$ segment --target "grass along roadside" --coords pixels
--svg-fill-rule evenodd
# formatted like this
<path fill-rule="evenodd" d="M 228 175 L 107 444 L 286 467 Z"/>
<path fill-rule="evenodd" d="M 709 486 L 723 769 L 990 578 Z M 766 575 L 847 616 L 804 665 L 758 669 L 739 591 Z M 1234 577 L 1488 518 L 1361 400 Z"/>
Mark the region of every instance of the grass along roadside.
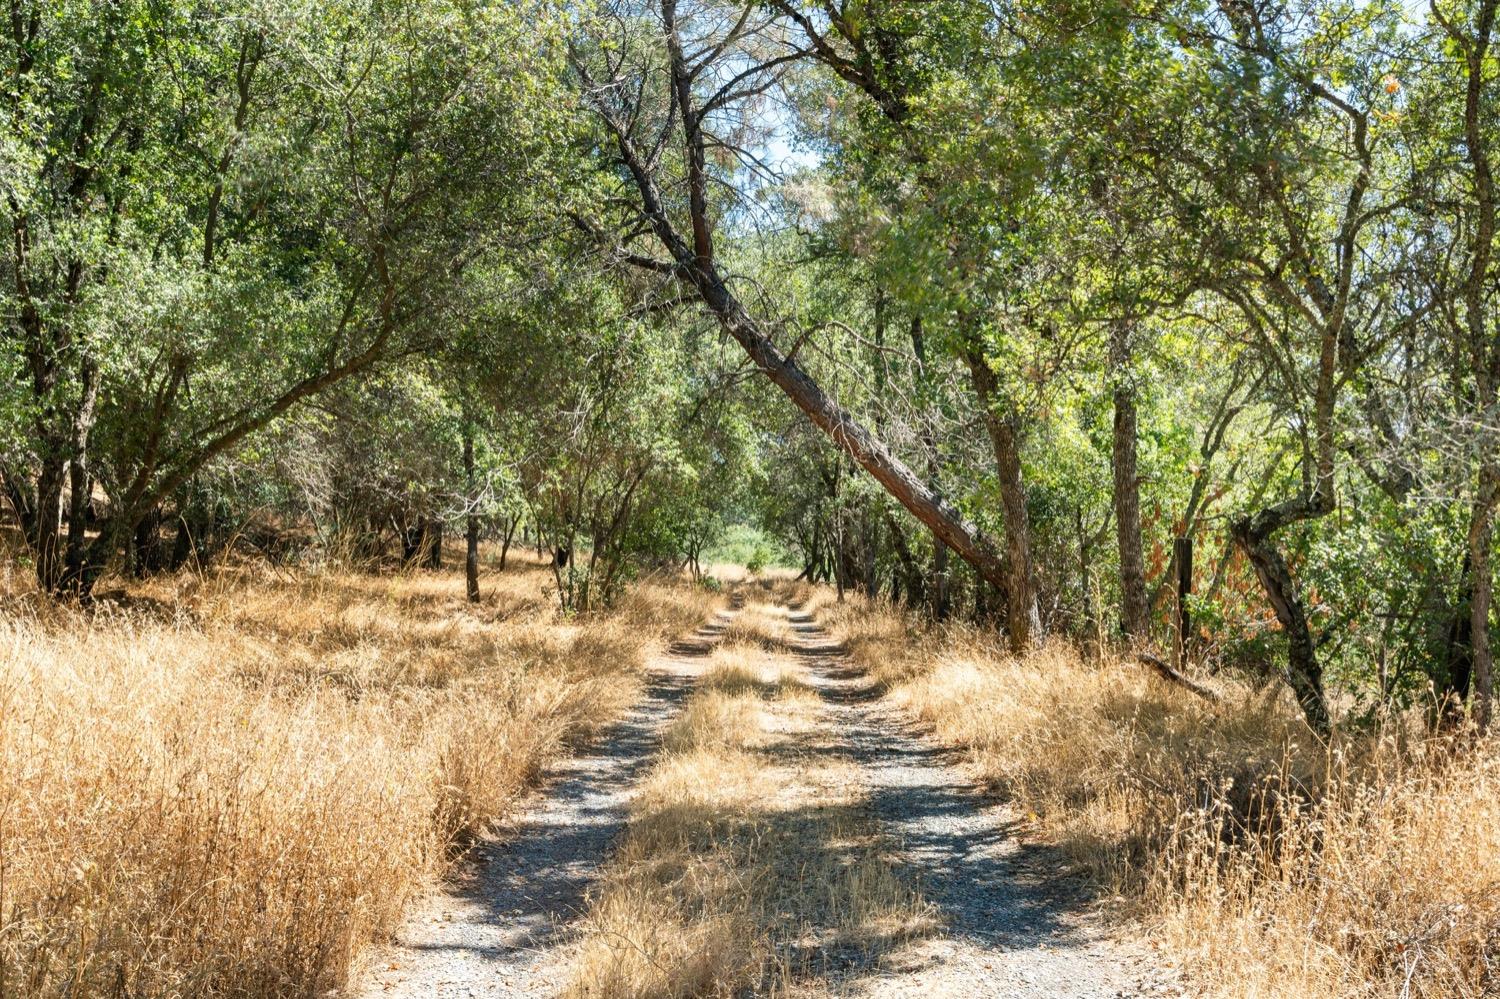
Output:
<path fill-rule="evenodd" d="M 876 951 L 934 927 L 934 913 L 889 867 L 854 764 L 838 752 L 819 696 L 799 679 L 800 666 L 783 645 L 788 632 L 785 611 L 752 600 L 735 620 L 711 655 L 699 688 L 664 735 L 663 755 L 632 801 L 628 831 L 593 901 L 571 969 L 570 997 L 596 999 L 742 995 L 747 988 L 764 995 L 816 995 L 819 963 Z"/>
<path fill-rule="evenodd" d="M 380 577 L 338 572 L 292 578 L 239 570 L 162 582 L 131 591 L 129 609 L 88 614 L 13 601 L 0 626 L 0 988 L 4 996 L 216 994 L 249 996 L 310 995 L 341 987 L 366 944 L 394 928 L 408 899 L 432 885 L 461 845 L 505 809 L 566 744 L 614 718 L 640 689 L 640 666 L 650 648 L 703 621 L 714 600 L 690 587 L 643 584 L 608 614 L 561 621 L 544 589 L 551 574 L 535 565 L 486 578 L 484 602 L 470 609 L 459 572 Z"/>
<path fill-rule="evenodd" d="M 932 628 L 887 606 L 852 597 L 838 605 L 821 590 L 800 588 L 788 598 L 806 600 L 899 705 L 932 729 L 937 739 L 965 750 L 976 773 L 1027 816 L 1036 835 L 1061 847 L 1108 891 L 1120 893 L 1177 956 L 1188 959 L 1193 979 L 1210 994 L 1229 997 L 1375 996 L 1467 997 L 1493 994 L 1500 985 L 1500 745 L 1493 739 L 1464 747 L 1424 737 L 1418 719 L 1394 719 L 1380 733 L 1346 737 L 1329 752 L 1312 737 L 1280 684 L 1259 691 L 1221 676 L 1213 681 L 1226 698 L 1218 708 L 1115 657 L 1086 662 L 1073 648 L 1056 643 L 1019 659 L 1005 651 L 1001 636 L 960 624 Z"/>

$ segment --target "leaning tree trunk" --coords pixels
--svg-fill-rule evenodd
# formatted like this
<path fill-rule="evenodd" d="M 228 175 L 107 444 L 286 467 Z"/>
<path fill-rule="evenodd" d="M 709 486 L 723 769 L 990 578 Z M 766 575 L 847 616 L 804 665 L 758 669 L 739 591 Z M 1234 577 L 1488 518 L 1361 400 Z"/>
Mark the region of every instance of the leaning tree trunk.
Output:
<path fill-rule="evenodd" d="M 1288 680 L 1311 728 L 1320 735 L 1327 736 L 1332 728 L 1323 681 L 1323 674 L 1303 603 L 1294 578 L 1284 559 L 1271 540 L 1271 535 L 1286 523 L 1316 515 L 1320 504 L 1315 500 L 1309 504 L 1295 501 L 1231 523 L 1230 530 L 1235 542 L 1246 554 L 1288 639 Z"/>
<path fill-rule="evenodd" d="M 694 289 L 725 332 L 739 344 L 761 372 L 807 415 L 811 422 L 866 470 L 883 488 L 987 579 L 1004 587 L 1006 570 L 991 541 L 930 489 L 898 457 L 827 393 L 789 356 L 783 353 L 728 287 L 715 264 L 707 197 L 706 146 L 701 114 L 692 97 L 692 73 L 677 34 L 675 2 L 663 0 L 663 19 L 670 50 L 672 83 L 682 127 L 688 173 L 688 202 L 692 230 L 690 244 L 674 226 L 653 171 L 657 165 L 636 147 L 630 127 L 606 105 L 595 105 L 616 137 L 618 149 L 640 195 L 642 213 L 671 257 L 670 272 Z"/>
<path fill-rule="evenodd" d="M 479 523 L 473 438 L 472 433 L 466 431 L 463 441 L 463 461 L 468 493 L 468 507 L 466 521 L 466 546 L 465 575 L 467 600 L 476 604 L 480 599 L 479 580 Z M 507 548 L 509 533 L 507 529 Z"/>
<path fill-rule="evenodd" d="M 1113 393 L 1114 415 L 1112 449 L 1113 493 L 1122 599 L 1121 612 L 1121 628 L 1126 636 L 1142 637 L 1148 630 L 1148 603 L 1144 567 L 1137 454 L 1138 427 L 1135 389 L 1130 380 L 1129 366 L 1130 352 L 1128 324 L 1118 323 L 1112 334 L 1111 361 L 1116 382 Z"/>

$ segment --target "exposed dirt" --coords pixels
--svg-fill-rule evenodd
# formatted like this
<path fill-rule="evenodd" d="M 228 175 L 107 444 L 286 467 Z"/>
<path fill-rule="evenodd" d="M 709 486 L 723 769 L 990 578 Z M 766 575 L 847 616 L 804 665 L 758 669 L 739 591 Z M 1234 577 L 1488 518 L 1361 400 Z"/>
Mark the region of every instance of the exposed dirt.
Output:
<path fill-rule="evenodd" d="M 815 963 L 820 980 L 806 982 L 808 995 L 864 997 L 1025 997 L 1095 999 L 1186 994 L 1145 945 L 1113 934 L 1102 922 L 1083 884 L 1061 873 L 1059 858 L 1043 848 L 1026 845 L 1013 812 L 983 795 L 956 753 L 936 745 L 885 702 L 814 620 L 791 610 L 792 638 L 784 651 L 823 700 L 825 725 L 815 751 L 850 760 L 897 868 L 940 913 L 940 929 L 885 951 L 831 955 Z M 702 672 L 703 656 L 732 616 L 727 611 L 654 662 L 642 701 L 589 752 L 559 764 L 547 782 L 444 891 L 417 907 L 397 943 L 378 954 L 357 996 L 549 997 L 563 988 L 574 926 L 612 844 L 624 829 L 631 791 L 655 755 L 662 732 Z"/>
<path fill-rule="evenodd" d="M 611 845 L 623 829 L 631 789 L 656 752 L 661 731 L 680 708 L 702 667 L 703 657 L 733 615 L 723 611 L 691 638 L 679 642 L 651 663 L 645 695 L 622 720 L 607 731 L 589 752 L 557 763 L 540 788 L 493 835 L 493 841 L 476 850 L 446 889 L 416 906 L 395 943 L 373 956 L 368 974 L 354 994 L 363 997 L 485 997 L 491 999 L 552 996 L 562 987 L 570 925 L 585 909 L 586 896 Z"/>
<path fill-rule="evenodd" d="M 1059 873 L 1063 865 L 1052 851 L 1023 843 L 1015 814 L 983 794 L 957 753 L 934 744 L 897 711 L 879 700 L 868 679 L 851 665 L 842 648 L 805 614 L 792 612 L 793 650 L 803 660 L 807 681 L 827 702 L 832 740 L 858 764 L 871 807 L 890 842 L 895 863 L 940 913 L 944 930 L 877 957 L 868 967 L 853 969 L 831 990 L 838 995 L 878 997 L 1117 997 L 1182 994 L 1150 950 L 1138 941 L 1125 941 L 1106 931 L 1082 882 Z"/>

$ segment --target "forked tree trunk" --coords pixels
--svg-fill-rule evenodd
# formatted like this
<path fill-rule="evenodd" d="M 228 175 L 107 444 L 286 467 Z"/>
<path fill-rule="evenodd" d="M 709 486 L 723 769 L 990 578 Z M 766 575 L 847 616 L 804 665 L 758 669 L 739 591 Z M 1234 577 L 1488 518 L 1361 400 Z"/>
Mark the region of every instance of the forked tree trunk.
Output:
<path fill-rule="evenodd" d="M 519 514 L 512 518 L 507 518 L 505 522 L 506 526 L 502 538 L 502 546 L 499 561 L 499 569 L 503 572 L 506 567 L 508 552 L 516 533 L 517 529 L 521 522 L 521 518 Z"/>
<path fill-rule="evenodd" d="M 1285 561 L 1270 539 L 1272 533 L 1287 521 L 1273 510 L 1232 522 L 1230 530 L 1235 541 L 1246 554 L 1286 635 L 1288 643 L 1288 680 L 1311 728 L 1321 735 L 1330 734 L 1332 726 L 1323 685 L 1323 673 L 1304 608 L 1294 579 Z"/>

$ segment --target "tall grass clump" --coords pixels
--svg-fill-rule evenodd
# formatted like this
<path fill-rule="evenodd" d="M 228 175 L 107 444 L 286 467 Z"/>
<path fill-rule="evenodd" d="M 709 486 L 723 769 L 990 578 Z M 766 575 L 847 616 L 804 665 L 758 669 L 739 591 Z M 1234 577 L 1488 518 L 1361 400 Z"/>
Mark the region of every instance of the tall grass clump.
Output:
<path fill-rule="evenodd" d="M 644 586 L 612 613 L 569 623 L 556 620 L 540 569 L 528 569 L 486 581 L 486 601 L 471 610 L 463 601 L 462 576 L 444 573 L 384 578 L 335 571 L 314 577 L 276 578 L 235 570 L 153 584 L 89 614 L 13 600 L 0 625 L 0 996 L 312 995 L 343 987 L 365 944 L 393 930 L 409 898 L 431 885 L 459 849 L 485 829 L 563 746 L 611 719 L 635 694 L 641 661 L 653 643 L 702 619 L 707 602 L 686 587 Z"/>
<path fill-rule="evenodd" d="M 1197 980 L 1212 994 L 1237 997 L 1378 996 L 1468 997 L 1498 994 L 1500 972 L 1500 743 L 1465 736 L 1433 737 L 1416 718 L 1391 718 L 1378 732 L 1345 734 L 1326 747 L 1305 725 L 1281 683 L 1257 686 L 1221 675 L 1210 681 L 1224 699 L 1216 706 L 1116 655 L 1087 657 L 1058 641 L 1019 658 L 1008 653 L 999 634 L 964 624 L 934 625 L 853 595 L 841 604 L 813 591 L 804 595 L 889 695 L 945 742 L 964 749 L 977 775 L 1014 804 L 1034 835 L 1052 843 L 1195 967 Z"/>

